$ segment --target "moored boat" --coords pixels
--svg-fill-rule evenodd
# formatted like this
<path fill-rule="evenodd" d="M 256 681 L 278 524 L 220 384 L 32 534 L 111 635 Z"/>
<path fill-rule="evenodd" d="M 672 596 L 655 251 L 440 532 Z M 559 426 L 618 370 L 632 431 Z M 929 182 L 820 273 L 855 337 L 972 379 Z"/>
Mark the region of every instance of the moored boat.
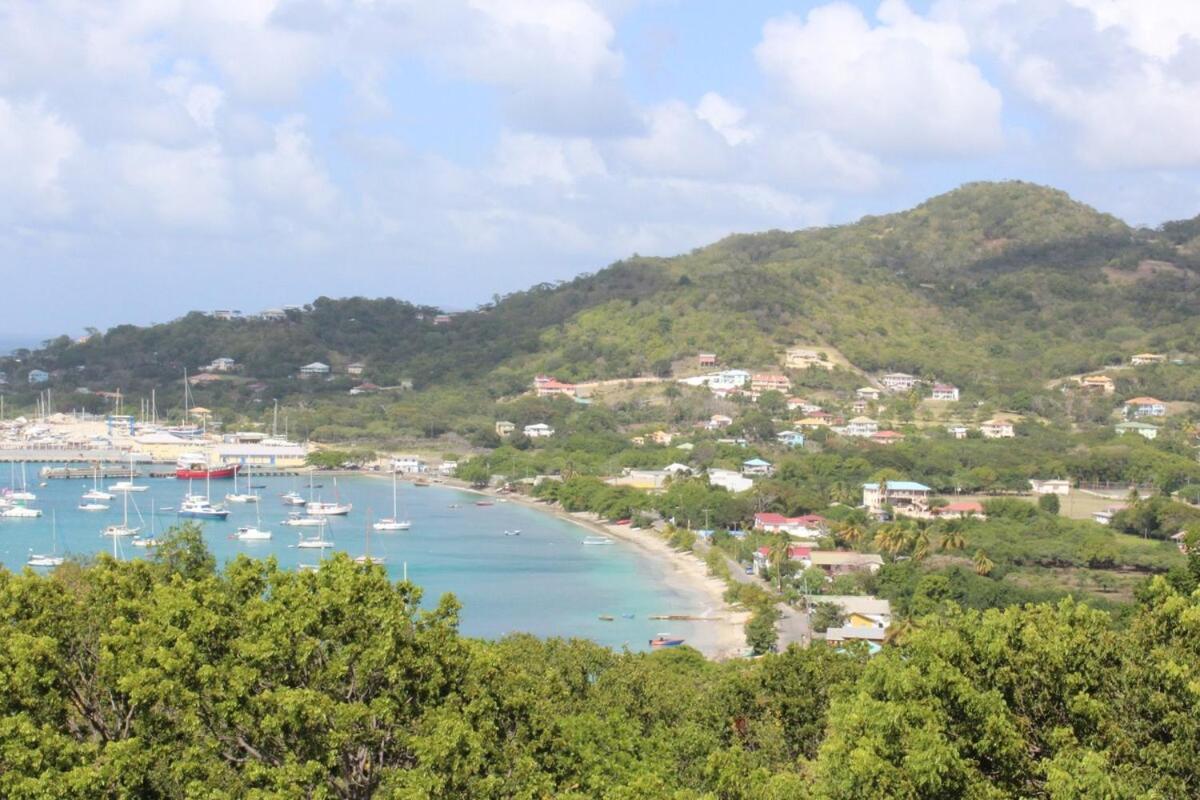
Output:
<path fill-rule="evenodd" d="M 176 463 L 175 475 L 177 479 L 231 479 L 235 477 L 240 466 L 238 464 L 215 467 L 209 464 L 206 457 L 198 453 L 186 453 L 180 457 Z"/>
<path fill-rule="evenodd" d="M 669 634 L 661 633 L 649 640 L 649 645 L 655 649 L 681 646 L 686 641 L 682 638 L 672 636 Z"/>

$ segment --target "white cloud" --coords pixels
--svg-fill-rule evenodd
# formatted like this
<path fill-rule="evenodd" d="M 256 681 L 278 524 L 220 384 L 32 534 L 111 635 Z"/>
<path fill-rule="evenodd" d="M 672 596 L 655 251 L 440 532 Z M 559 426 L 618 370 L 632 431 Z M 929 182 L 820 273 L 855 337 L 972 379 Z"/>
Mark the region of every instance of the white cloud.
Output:
<path fill-rule="evenodd" d="M 790 15 L 768 21 L 755 54 L 761 69 L 778 85 L 807 128 L 829 132 L 877 152 L 930 155 L 968 155 L 991 151 L 1002 145 L 1001 96 L 971 60 L 967 35 L 954 23 L 928 19 L 914 13 L 902 0 L 884 0 L 876 11 L 877 25 L 872 25 L 855 6 L 839 2 L 815 8 L 803 19 Z"/>
<path fill-rule="evenodd" d="M 272 148 L 254 154 L 241 163 L 240 170 L 248 191 L 267 203 L 267 214 L 293 213 L 316 218 L 328 213 L 335 204 L 337 193 L 329 177 L 314 155 L 311 140 L 305 131 L 303 118 L 294 115 L 276 126 Z"/>
<path fill-rule="evenodd" d="M 937 18 L 964 27 L 978 44 L 996 56 L 1013 88 L 1046 110 L 1073 135 L 1073 153 L 1088 166 L 1101 169 L 1187 167 L 1200 166 L 1200 4 L 1187 0 L 1035 0 L 940 0 L 933 13 Z"/>
<path fill-rule="evenodd" d="M 219 147 L 214 144 L 183 148 L 166 147 L 147 142 L 121 143 L 99 157 L 102 161 L 111 163 L 113 181 L 100 198 L 100 213 L 124 223 L 134 220 L 152 219 L 169 228 L 215 231 L 225 230 L 234 220 L 232 189 L 227 162 Z"/>
<path fill-rule="evenodd" d="M 0 96 L 0 211 L 16 215 L 32 211 L 36 214 L 62 215 L 70 204 L 61 182 L 66 163 L 80 150 L 81 142 L 76 131 L 55 114 L 47 110 L 42 102 L 13 103 Z"/>
<path fill-rule="evenodd" d="M 525 133 L 521 134 L 506 131 L 501 136 L 497 149 L 493 174 L 496 180 L 503 185 L 525 186 L 543 183 L 558 185 L 572 185 L 581 179 L 603 175 L 607 172 L 604 160 L 593 143 L 585 138 L 557 138 Z"/>
<path fill-rule="evenodd" d="M 709 92 L 703 95 L 696 108 L 696 116 L 707 123 L 722 136 L 729 145 L 739 145 L 752 141 L 756 136 L 756 130 L 743 124 L 747 115 L 747 111 L 714 92 Z"/>

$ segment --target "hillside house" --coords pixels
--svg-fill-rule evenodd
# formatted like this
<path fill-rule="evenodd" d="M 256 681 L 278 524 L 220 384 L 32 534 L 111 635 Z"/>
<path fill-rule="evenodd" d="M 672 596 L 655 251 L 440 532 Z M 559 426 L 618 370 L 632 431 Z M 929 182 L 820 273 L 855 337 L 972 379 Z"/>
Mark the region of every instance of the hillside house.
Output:
<path fill-rule="evenodd" d="M 861 399 L 856 399 L 851 406 L 852 413 L 859 415 L 863 415 L 869 408 L 870 404 L 867 400 Z"/>
<path fill-rule="evenodd" d="M 1030 479 L 1029 483 L 1033 494 L 1040 495 L 1054 494 L 1055 495 L 1065 496 L 1069 494 L 1071 485 L 1069 480 L 1065 479 Z"/>
<path fill-rule="evenodd" d="M 287 316 L 286 312 L 280 308 L 270 308 L 262 311 L 259 316 L 263 321 L 279 321 L 286 320 Z"/>
<path fill-rule="evenodd" d="M 753 480 L 735 471 L 720 469 L 708 469 L 707 474 L 708 480 L 711 486 L 723 488 L 732 493 L 738 493 L 746 491 L 753 487 Z"/>
<path fill-rule="evenodd" d="M 349 395 L 356 396 L 380 391 L 380 387 L 373 383 L 365 381 L 349 389 Z"/>
<path fill-rule="evenodd" d="M 883 430 L 872 434 L 869 438 L 874 443 L 882 445 L 894 445 L 904 440 L 904 435 L 898 432 L 890 430 Z"/>
<path fill-rule="evenodd" d="M 1128 507 L 1124 504 L 1116 504 L 1094 512 L 1092 514 L 1092 520 L 1098 524 L 1107 525 L 1111 524 L 1113 518 L 1120 512 Z"/>
<path fill-rule="evenodd" d="M 329 376 L 330 372 L 330 366 L 321 362 L 313 362 L 303 366 L 299 370 L 300 377 L 306 378 Z"/>
<path fill-rule="evenodd" d="M 883 375 L 880 381 L 886 390 L 895 393 L 901 393 L 910 391 L 915 388 L 920 384 L 920 380 L 916 377 L 907 373 L 895 372 Z"/>
<path fill-rule="evenodd" d="M 1158 428 L 1150 424 L 1136 421 L 1126 421 L 1116 425 L 1115 430 L 1118 435 L 1123 435 L 1129 433 L 1135 433 L 1142 436 L 1148 440 L 1156 440 L 1159 430 Z"/>
<path fill-rule="evenodd" d="M 1162 401 L 1152 397 L 1136 397 L 1126 401 L 1124 405 L 1124 412 L 1127 417 L 1160 417 L 1166 415 L 1166 404 Z"/>
<path fill-rule="evenodd" d="M 740 388 L 744 387 L 750 382 L 751 376 L 748 371 L 737 369 L 728 369 L 706 376 L 706 382 L 711 390 Z"/>
<path fill-rule="evenodd" d="M 932 509 L 931 513 L 934 517 L 942 519 L 986 519 L 982 504 L 974 501 L 961 501 L 952 503 Z"/>
<path fill-rule="evenodd" d="M 449 325 L 452 321 L 452 316 L 447 314 L 439 314 L 433 317 L 433 324 L 436 326 L 440 326 Z"/>
<path fill-rule="evenodd" d="M 536 396 L 541 398 L 559 396 L 576 397 L 576 386 L 573 384 L 562 382 L 551 376 L 540 375 L 535 377 L 534 382 L 534 389 Z"/>
<path fill-rule="evenodd" d="M 616 486 L 621 486 L 651 491 L 663 489 L 672 475 L 664 470 L 625 468 L 621 475 L 606 479 L 606 483 Z"/>
<path fill-rule="evenodd" d="M 863 504 L 870 513 L 877 514 L 890 505 L 897 513 L 917 515 L 925 515 L 928 510 L 928 504 L 932 489 L 920 483 L 911 481 L 885 481 L 882 486 L 878 483 L 863 483 Z"/>
<path fill-rule="evenodd" d="M 878 554 L 839 550 L 829 551 L 814 550 L 809 554 L 807 566 L 816 567 L 833 576 L 863 571 L 875 573 L 883 566 L 883 557 Z"/>
<path fill-rule="evenodd" d="M 762 575 L 770 566 L 772 554 L 770 546 L 761 546 L 752 554 L 753 571 L 758 575 Z M 807 561 L 811 553 L 811 548 L 799 545 L 789 545 L 786 558 L 790 561 L 799 561 L 807 568 Z"/>
<path fill-rule="evenodd" d="M 886 629 L 892 621 L 892 612 L 889 601 L 868 595 L 811 595 L 806 598 L 808 605 L 823 602 L 831 603 L 839 608 L 845 620 L 843 628 Z"/>
<path fill-rule="evenodd" d="M 771 463 L 759 458 L 756 458 L 743 461 L 741 473 L 745 476 L 770 477 L 773 473 L 773 466 Z"/>
<path fill-rule="evenodd" d="M 649 438 L 654 444 L 665 446 L 669 446 L 675 437 L 674 433 L 659 430 L 651 434 Z"/>
<path fill-rule="evenodd" d="M 786 392 L 790 390 L 791 386 L 791 381 L 787 376 L 776 374 L 754 374 L 751 380 L 751 391 L 756 392 L 764 392 L 771 391 Z"/>
<path fill-rule="evenodd" d="M 544 423 L 535 423 L 537 424 L 526 425 L 523 429 L 524 435 L 529 438 L 546 438 L 554 435 L 555 432 L 554 428 Z"/>
<path fill-rule="evenodd" d="M 512 435 L 516 429 L 516 425 L 509 421 L 502 421 L 504 420 L 495 422 L 495 433 L 502 438 L 506 438 Z"/>
<path fill-rule="evenodd" d="M 27 374 L 27 383 L 32 385 L 44 383 L 48 381 L 50 377 L 49 373 L 40 369 L 32 369 Z"/>
<path fill-rule="evenodd" d="M 717 414 L 713 414 L 705 425 L 708 430 L 717 430 L 729 427 L 733 424 L 733 419 L 727 415 Z"/>
<path fill-rule="evenodd" d="M 754 528 L 770 533 L 786 533 L 794 538 L 807 539 L 815 539 L 828 534 L 828 523 L 826 519 L 818 515 L 811 514 L 795 517 L 787 517 L 781 514 L 770 512 L 760 512 L 755 514 L 754 521 Z"/>
<path fill-rule="evenodd" d="M 857 398 L 873 402 L 878 401 L 881 395 L 881 391 L 873 387 L 860 387 L 855 393 Z"/>
<path fill-rule="evenodd" d="M 960 397 L 959 389 L 955 386 L 949 384 L 939 383 L 933 384 L 931 399 L 935 401 L 955 402 L 959 401 Z"/>
<path fill-rule="evenodd" d="M 991 439 L 1008 438 L 1015 438 L 1015 432 L 1013 424 L 1007 420 L 997 419 L 993 419 L 980 424 L 980 431 L 983 437 Z"/>
<path fill-rule="evenodd" d="M 718 359 L 716 353 L 699 353 L 697 359 L 698 366 L 702 368 L 707 367 L 715 367 L 718 363 Z"/>
<path fill-rule="evenodd" d="M 219 309 L 211 312 L 210 316 L 215 319 L 228 321 L 241 318 L 242 314 L 240 310 Z"/>
<path fill-rule="evenodd" d="M 841 430 L 842 435 L 850 437 L 870 437 L 876 434 L 879 429 L 878 422 L 870 418 L 864 416 L 852 418 Z"/>
<path fill-rule="evenodd" d="M 1130 360 L 1130 364 L 1134 366 L 1140 366 L 1162 364 L 1166 362 L 1167 359 L 1165 354 L 1146 353 L 1142 353 L 1131 356 Z"/>
<path fill-rule="evenodd" d="M 794 369 L 818 368 L 832 370 L 834 365 L 817 350 L 799 347 L 794 347 L 787 350 L 785 354 L 785 366 Z"/>
<path fill-rule="evenodd" d="M 792 448 L 803 447 L 805 443 L 805 437 L 803 432 L 792 430 L 777 432 L 776 439 L 781 445 Z"/>
<path fill-rule="evenodd" d="M 829 419 L 824 416 L 810 416 L 797 420 L 793 423 L 794 427 L 809 430 L 816 430 L 822 428 L 829 427 L 830 423 Z"/>
<path fill-rule="evenodd" d="M 887 638 L 887 632 L 885 627 L 874 626 L 870 627 L 860 626 L 842 626 L 828 628 L 825 633 L 825 642 L 832 646 L 840 646 L 855 642 L 866 642 L 868 647 L 868 654 L 871 655 L 880 651 Z"/>
<path fill-rule="evenodd" d="M 1099 393 L 1105 395 L 1112 395 L 1115 391 L 1115 384 L 1113 380 L 1105 375 L 1084 376 L 1079 382 L 1080 389 L 1083 391 Z"/>
<path fill-rule="evenodd" d="M 210 372 L 227 372 L 235 369 L 237 365 L 235 359 L 228 357 L 220 357 L 215 359 L 203 369 Z"/>
<path fill-rule="evenodd" d="M 947 426 L 946 430 L 948 434 L 950 434 L 952 438 L 960 440 L 967 438 L 968 433 L 968 429 L 965 425 L 958 424 Z"/>
<path fill-rule="evenodd" d="M 363 362 L 353 362 L 346 366 L 346 373 L 353 376 L 361 376 L 365 370 L 366 366 Z"/>

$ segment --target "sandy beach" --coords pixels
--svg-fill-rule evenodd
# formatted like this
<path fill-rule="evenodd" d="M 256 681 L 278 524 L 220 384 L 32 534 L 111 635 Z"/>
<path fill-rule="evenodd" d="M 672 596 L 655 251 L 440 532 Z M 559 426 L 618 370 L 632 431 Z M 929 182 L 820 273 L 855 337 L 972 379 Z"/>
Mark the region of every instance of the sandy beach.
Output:
<path fill-rule="evenodd" d="M 686 642 L 712 660 L 721 660 L 742 656 L 745 651 L 744 625 L 750 613 L 730 606 L 723 598 L 726 587 L 723 581 L 708 574 L 706 565 L 692 553 L 675 550 L 654 532 L 620 525 L 606 524 L 591 513 L 569 513 L 556 506 L 523 496 L 476 489 L 462 482 L 452 479 L 442 479 L 434 486 L 444 486 L 502 501 L 520 504 L 582 527 L 594 533 L 611 537 L 637 549 L 651 561 L 659 578 L 670 588 L 695 603 L 688 616 L 711 621 L 696 623 L 697 631 Z"/>

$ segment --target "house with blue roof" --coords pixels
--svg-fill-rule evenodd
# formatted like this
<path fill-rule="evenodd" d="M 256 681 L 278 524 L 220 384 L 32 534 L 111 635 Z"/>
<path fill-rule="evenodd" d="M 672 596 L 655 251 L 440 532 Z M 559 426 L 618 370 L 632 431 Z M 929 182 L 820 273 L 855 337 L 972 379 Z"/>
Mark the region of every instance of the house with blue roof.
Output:
<path fill-rule="evenodd" d="M 871 514 L 880 514 L 890 507 L 895 513 L 911 516 L 926 516 L 929 512 L 929 502 L 932 491 L 930 487 L 914 481 L 885 481 L 881 483 L 863 483 L 863 504 Z"/>
<path fill-rule="evenodd" d="M 759 458 L 753 458 L 743 462 L 742 469 L 742 475 L 747 476 L 765 476 L 770 477 L 773 473 L 773 466 L 771 463 Z"/>

